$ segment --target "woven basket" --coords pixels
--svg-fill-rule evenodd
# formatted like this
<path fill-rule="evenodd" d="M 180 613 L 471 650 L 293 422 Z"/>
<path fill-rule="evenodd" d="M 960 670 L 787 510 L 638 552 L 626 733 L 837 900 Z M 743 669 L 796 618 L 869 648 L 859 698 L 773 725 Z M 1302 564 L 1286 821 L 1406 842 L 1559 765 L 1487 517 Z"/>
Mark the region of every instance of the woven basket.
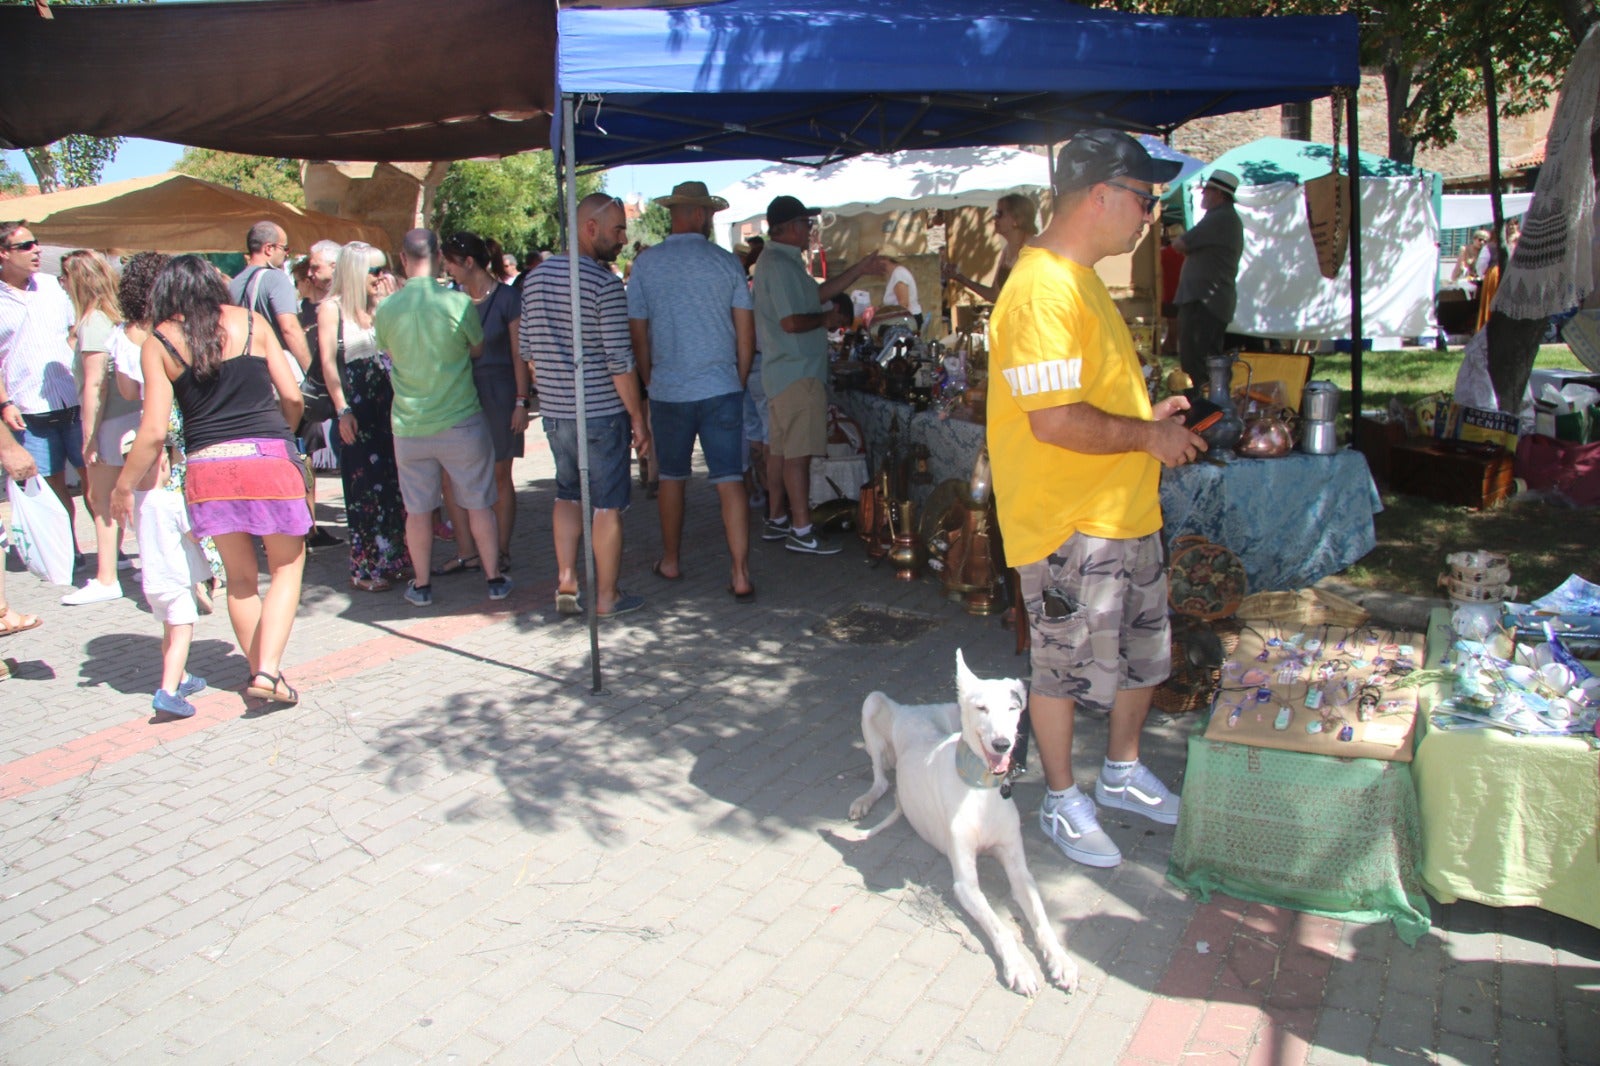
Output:
<path fill-rule="evenodd" d="M 1185 637 L 1191 631 L 1180 622 L 1173 627 L 1172 672 L 1168 679 L 1154 689 L 1151 706 L 1159 712 L 1171 715 L 1195 712 L 1209 706 L 1220 684 L 1220 668 L 1200 669 L 1188 661 Z M 1209 628 L 1220 640 L 1225 657 L 1231 655 L 1239 643 L 1240 626 L 1230 618 L 1209 622 Z"/>
<path fill-rule="evenodd" d="M 1329 625 L 1347 628 L 1355 628 L 1365 624 L 1371 616 L 1360 604 L 1322 589 L 1308 588 L 1297 591 L 1263 592 L 1247 596 L 1238 607 L 1237 618 L 1272 621 L 1284 625 Z"/>

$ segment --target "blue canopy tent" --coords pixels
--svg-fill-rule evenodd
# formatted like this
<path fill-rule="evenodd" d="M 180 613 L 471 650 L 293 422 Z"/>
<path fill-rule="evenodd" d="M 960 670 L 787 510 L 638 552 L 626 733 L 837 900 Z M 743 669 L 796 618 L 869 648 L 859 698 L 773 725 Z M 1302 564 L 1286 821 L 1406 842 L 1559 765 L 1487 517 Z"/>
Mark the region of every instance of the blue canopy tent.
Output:
<path fill-rule="evenodd" d="M 1054 0 L 993 0 L 978 7 L 966 0 L 729 0 L 700 6 L 654 9 L 565 9 L 559 12 L 556 65 L 560 120 L 552 130 L 567 189 L 568 234 L 576 232 L 575 169 L 645 162 L 682 162 L 759 158 L 819 165 L 847 156 L 928 148 L 1060 142 L 1086 127 L 1107 126 L 1161 134 L 1198 117 L 1318 98 L 1359 82 L 1357 22 L 1352 16 L 1221 19 L 1160 17 L 1081 8 Z M 569 258 L 576 367 L 580 382 L 583 359 L 576 255 Z M 589 521 L 585 432 L 579 431 L 586 534 Z M 593 595 L 589 599 L 594 685 L 600 687 Z M 592 556 L 586 577 L 593 588 Z M 578 417 L 584 421 L 580 383 Z"/>

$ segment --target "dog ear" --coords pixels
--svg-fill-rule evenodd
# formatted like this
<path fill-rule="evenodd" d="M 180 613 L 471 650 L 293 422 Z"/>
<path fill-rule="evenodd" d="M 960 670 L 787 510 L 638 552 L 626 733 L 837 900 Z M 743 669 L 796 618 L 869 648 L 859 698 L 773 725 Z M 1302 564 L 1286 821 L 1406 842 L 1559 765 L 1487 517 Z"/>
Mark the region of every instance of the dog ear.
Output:
<path fill-rule="evenodd" d="M 977 680 L 965 663 L 962 651 L 958 648 L 956 654 L 957 678 L 958 688 L 971 684 Z"/>

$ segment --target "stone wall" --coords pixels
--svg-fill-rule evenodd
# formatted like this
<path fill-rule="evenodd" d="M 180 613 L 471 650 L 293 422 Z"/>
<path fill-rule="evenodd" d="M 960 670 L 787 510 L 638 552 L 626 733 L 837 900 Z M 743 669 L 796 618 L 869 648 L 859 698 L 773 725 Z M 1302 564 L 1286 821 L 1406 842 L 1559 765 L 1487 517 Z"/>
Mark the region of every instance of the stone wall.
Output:
<path fill-rule="evenodd" d="M 1263 109 L 1195 120 L 1178 129 L 1171 140 L 1175 148 L 1208 161 L 1233 148 L 1259 138 L 1284 136 L 1281 107 Z M 1457 141 L 1448 147 L 1420 149 L 1415 155 L 1414 164 L 1443 174 L 1446 180 L 1483 175 L 1488 171 L 1488 139 L 1487 112 L 1481 110 L 1456 119 Z M 1547 108 L 1530 116 L 1500 121 L 1501 173 L 1510 174 L 1512 162 L 1541 153 L 1553 110 Z M 1365 151 L 1389 155 L 1385 89 L 1381 74 L 1369 73 L 1362 76 L 1359 101 L 1360 146 Z M 1311 140 L 1327 143 L 1333 138 L 1332 103 L 1324 99 L 1311 103 Z M 1342 112 L 1340 118 L 1340 142 L 1348 142 Z"/>

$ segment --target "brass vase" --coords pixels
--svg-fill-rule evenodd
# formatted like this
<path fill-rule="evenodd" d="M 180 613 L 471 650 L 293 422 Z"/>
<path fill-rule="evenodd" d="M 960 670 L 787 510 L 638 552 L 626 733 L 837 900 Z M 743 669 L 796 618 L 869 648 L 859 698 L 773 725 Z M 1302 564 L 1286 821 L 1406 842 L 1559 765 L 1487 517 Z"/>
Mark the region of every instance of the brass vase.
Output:
<path fill-rule="evenodd" d="M 895 575 L 896 580 L 911 581 L 918 578 L 926 556 L 920 538 L 915 531 L 913 516 L 913 506 L 910 501 L 904 501 L 899 504 L 900 523 L 894 534 L 888 558 L 896 567 Z"/>

